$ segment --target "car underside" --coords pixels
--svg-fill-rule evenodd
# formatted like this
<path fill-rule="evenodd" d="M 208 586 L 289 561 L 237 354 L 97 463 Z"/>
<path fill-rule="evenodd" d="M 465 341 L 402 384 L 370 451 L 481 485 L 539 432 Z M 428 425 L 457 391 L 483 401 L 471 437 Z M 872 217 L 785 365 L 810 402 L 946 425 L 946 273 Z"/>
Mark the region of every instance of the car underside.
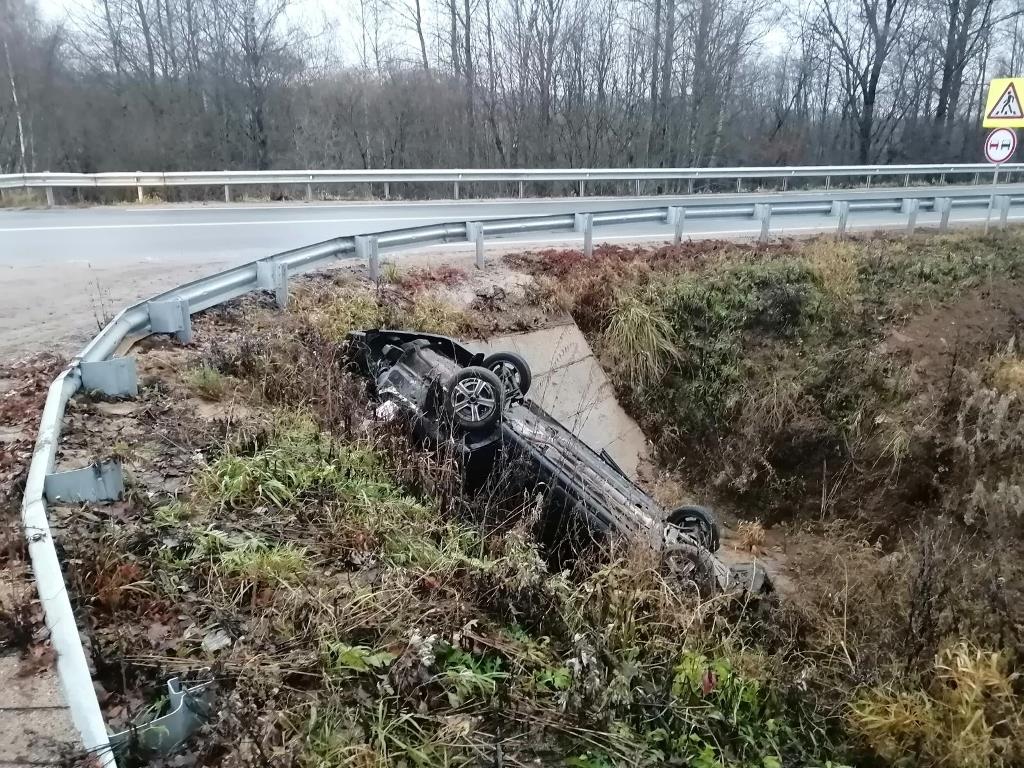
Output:
<path fill-rule="evenodd" d="M 611 539 L 643 544 L 657 554 L 666 573 L 678 581 L 695 587 L 704 595 L 727 592 L 770 593 L 772 583 L 759 564 L 726 566 L 715 554 L 720 546 L 719 528 L 711 512 L 700 506 L 683 506 L 666 511 L 627 477 L 604 450 L 599 454 L 528 397 L 532 376 L 525 359 L 511 352 L 476 354 L 454 339 L 437 335 L 395 330 L 367 330 L 350 334 L 350 353 L 359 370 L 371 380 L 373 395 L 379 400 L 378 415 L 391 419 L 400 414 L 409 420 L 416 438 L 430 446 L 453 446 L 467 493 L 473 493 L 498 477 L 530 486 L 543 500 L 542 538 L 549 549 L 564 550 L 582 530 L 591 540 Z"/>

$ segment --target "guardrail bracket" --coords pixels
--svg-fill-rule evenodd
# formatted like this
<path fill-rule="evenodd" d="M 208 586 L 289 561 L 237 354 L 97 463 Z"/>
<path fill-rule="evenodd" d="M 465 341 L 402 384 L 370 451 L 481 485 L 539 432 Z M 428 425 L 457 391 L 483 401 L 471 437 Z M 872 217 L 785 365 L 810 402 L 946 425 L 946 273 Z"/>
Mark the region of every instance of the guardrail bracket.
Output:
<path fill-rule="evenodd" d="M 274 293 L 276 305 L 282 309 L 286 307 L 288 302 L 288 270 L 287 265 L 279 262 L 265 260 L 257 262 L 257 277 L 260 288 Z"/>
<path fill-rule="evenodd" d="M 578 232 L 582 232 L 584 236 L 584 255 L 589 258 L 593 253 L 593 237 L 594 215 L 591 213 L 578 213 L 574 215 L 574 230 Z"/>
<path fill-rule="evenodd" d="M 907 221 L 905 231 L 906 235 L 911 235 L 915 232 L 918 213 L 920 206 L 920 200 L 916 198 L 906 198 L 902 200 L 901 211 L 907 214 Z"/>
<path fill-rule="evenodd" d="M 760 222 L 760 229 L 758 239 L 759 242 L 766 242 L 769 238 L 771 217 L 772 213 L 772 208 L 770 204 L 755 204 L 754 209 L 754 218 Z"/>
<path fill-rule="evenodd" d="M 120 462 L 111 460 L 83 468 L 47 474 L 44 481 L 44 493 L 49 503 L 114 501 L 119 499 L 123 496 L 124 486 L 123 471 Z"/>
<path fill-rule="evenodd" d="M 131 357 L 121 357 L 100 361 L 89 362 L 85 360 L 79 364 L 82 386 L 86 391 L 98 391 L 105 395 L 113 397 L 134 397 L 138 395 L 138 379 L 135 359 Z"/>
<path fill-rule="evenodd" d="M 670 206 L 667 210 L 667 223 L 673 226 L 673 245 L 680 245 L 684 228 L 686 216 L 686 208 L 677 206 Z"/>
<path fill-rule="evenodd" d="M 167 714 L 110 736 L 110 745 L 115 748 L 136 744 L 149 754 L 168 757 L 211 717 L 210 682 L 202 683 L 191 688 L 184 688 L 178 678 L 172 678 L 167 682 L 169 707 Z"/>
<path fill-rule="evenodd" d="M 380 275 L 379 248 L 377 236 L 359 235 L 354 237 L 356 257 L 361 261 L 365 259 L 368 265 L 369 279 L 373 282 L 378 282 Z"/>
<path fill-rule="evenodd" d="M 178 297 L 167 300 L 153 301 L 146 303 L 149 312 L 151 332 L 156 333 L 174 333 L 181 343 L 191 342 L 192 336 L 191 318 L 187 299 Z"/>
<path fill-rule="evenodd" d="M 1006 227 L 1011 201 L 1010 196 L 1004 195 L 997 195 L 995 198 L 995 202 L 996 208 L 999 214 L 999 228 L 1002 229 Z"/>
<path fill-rule="evenodd" d="M 467 222 L 466 226 L 467 240 L 475 243 L 476 261 L 476 268 L 483 269 L 485 265 L 484 236 L 483 224 L 479 222 Z"/>
<path fill-rule="evenodd" d="M 934 199 L 933 208 L 940 216 L 939 228 L 941 232 L 948 230 L 951 210 L 952 206 L 952 202 L 951 198 L 944 198 L 940 197 Z"/>

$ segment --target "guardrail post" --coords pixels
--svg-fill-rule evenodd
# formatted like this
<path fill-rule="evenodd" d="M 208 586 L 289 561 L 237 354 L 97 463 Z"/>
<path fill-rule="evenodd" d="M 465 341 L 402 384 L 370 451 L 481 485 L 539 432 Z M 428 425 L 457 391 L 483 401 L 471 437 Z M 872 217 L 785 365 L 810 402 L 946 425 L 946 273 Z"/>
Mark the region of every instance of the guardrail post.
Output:
<path fill-rule="evenodd" d="M 668 208 L 667 218 L 669 224 L 673 225 L 673 244 L 678 246 L 681 242 L 685 221 L 686 213 L 686 209 L 682 207 L 673 206 Z"/>
<path fill-rule="evenodd" d="M 374 282 L 378 281 L 380 276 L 379 253 L 379 249 L 377 237 L 366 235 L 358 235 L 354 237 L 355 243 L 355 250 L 358 261 L 364 260 L 368 263 L 369 279 Z"/>
<path fill-rule="evenodd" d="M 1011 202 L 1010 196 L 1004 195 L 996 195 L 996 206 L 999 212 L 999 228 L 1004 230 L 1007 225 L 1008 214 Z"/>
<path fill-rule="evenodd" d="M 51 207 L 55 206 L 54 192 L 52 186 L 47 186 L 45 189 L 46 199 L 47 205 Z"/>
<path fill-rule="evenodd" d="M 946 175 L 947 174 L 944 173 L 940 174 L 939 184 L 943 186 L 946 182 Z"/>
<path fill-rule="evenodd" d="M 934 198 L 933 210 L 938 213 L 940 217 L 939 226 L 940 231 L 944 231 L 948 230 L 952 202 L 951 198 Z"/>
<path fill-rule="evenodd" d="M 755 204 L 754 209 L 754 218 L 761 222 L 761 226 L 758 240 L 761 242 L 767 241 L 769 237 L 771 214 L 771 204 Z"/>
<path fill-rule="evenodd" d="M 830 189 L 830 176 L 826 176 L 825 179 L 825 189 L 826 191 Z"/>
<path fill-rule="evenodd" d="M 593 253 L 593 214 L 588 213 L 584 214 L 574 214 L 574 227 L 575 231 L 584 233 L 584 256 L 591 257 Z"/>
<path fill-rule="evenodd" d="M 782 190 L 783 192 L 787 191 L 788 187 L 788 178 L 790 177 L 783 177 L 782 182 Z"/>
<path fill-rule="evenodd" d="M 850 209 L 850 205 L 849 201 L 833 201 L 830 214 L 834 216 L 838 217 L 837 230 L 837 236 L 841 237 L 845 236 L 847 228 Z"/>
<path fill-rule="evenodd" d="M 140 183 L 137 187 L 137 199 L 139 203 L 144 202 L 144 191 L 143 187 Z"/>
<path fill-rule="evenodd" d="M 978 185 L 980 180 L 980 174 L 975 172 L 973 182 L 974 185 Z"/>
<path fill-rule="evenodd" d="M 694 192 L 695 181 L 693 177 L 688 179 L 688 194 L 692 195 Z"/>
<path fill-rule="evenodd" d="M 306 182 L 306 202 L 312 202 L 313 197 L 312 186 L 311 182 Z"/>
<path fill-rule="evenodd" d="M 274 292 L 276 305 L 280 308 L 286 308 L 288 301 L 288 269 L 286 264 L 267 259 L 256 262 L 259 288 Z"/>
<path fill-rule="evenodd" d="M 909 174 L 905 174 L 904 183 L 904 187 L 909 187 L 910 185 L 910 174 L 908 173 Z"/>
<path fill-rule="evenodd" d="M 524 194 L 525 186 L 524 181 L 520 180 L 518 183 L 519 191 L 519 197 L 521 200 L 524 196 Z"/>
<path fill-rule="evenodd" d="M 736 189 L 737 193 L 743 192 L 742 191 L 742 177 L 737 177 Z"/>
<path fill-rule="evenodd" d="M 192 338 L 192 327 L 188 301 L 180 296 L 166 300 L 147 302 L 150 324 L 150 330 L 154 333 L 173 333 L 181 343 L 189 343 Z"/>
<path fill-rule="evenodd" d="M 585 196 L 585 181 L 581 178 L 579 181 L 579 197 L 581 198 Z"/>
<path fill-rule="evenodd" d="M 231 202 L 231 197 L 230 186 L 226 183 L 224 186 L 224 198 L 225 202 Z"/>
<path fill-rule="evenodd" d="M 453 200 L 459 200 L 460 195 L 459 194 L 459 182 L 455 181 L 453 184 Z"/>
<path fill-rule="evenodd" d="M 907 222 L 905 232 L 908 236 L 913 234 L 916 228 L 916 223 L 920 204 L 920 200 L 916 198 L 906 198 L 902 200 L 901 210 L 907 214 Z"/>
<path fill-rule="evenodd" d="M 467 222 L 466 226 L 467 240 L 475 243 L 476 265 L 477 269 L 483 269 L 485 265 L 484 238 L 483 225 L 479 222 Z"/>
<path fill-rule="evenodd" d="M 390 200 L 390 182 L 384 182 L 384 196 L 385 200 Z"/>
<path fill-rule="evenodd" d="M 641 180 L 636 178 L 635 183 L 635 193 L 638 198 L 641 194 Z"/>
<path fill-rule="evenodd" d="M 92 362 L 84 361 L 79 364 L 82 388 L 87 391 L 98 391 L 108 396 L 115 397 L 129 396 L 134 398 L 138 393 L 138 383 L 135 359 L 131 357 L 118 357 L 105 360 Z"/>

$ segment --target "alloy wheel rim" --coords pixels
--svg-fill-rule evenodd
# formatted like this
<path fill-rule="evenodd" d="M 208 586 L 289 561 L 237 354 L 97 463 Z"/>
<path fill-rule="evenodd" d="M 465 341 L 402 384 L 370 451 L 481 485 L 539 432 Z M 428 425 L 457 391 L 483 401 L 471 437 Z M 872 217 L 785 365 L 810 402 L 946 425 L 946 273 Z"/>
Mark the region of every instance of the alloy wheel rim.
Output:
<path fill-rule="evenodd" d="M 496 363 L 491 369 L 498 377 L 507 392 L 511 393 L 520 391 L 521 379 L 519 371 L 515 365 L 506 361 L 501 361 Z"/>
<path fill-rule="evenodd" d="M 497 397 L 492 385 L 483 379 L 475 377 L 468 377 L 458 382 L 453 390 L 452 403 L 453 411 L 464 420 L 478 422 L 488 418 L 495 410 L 497 406 Z"/>

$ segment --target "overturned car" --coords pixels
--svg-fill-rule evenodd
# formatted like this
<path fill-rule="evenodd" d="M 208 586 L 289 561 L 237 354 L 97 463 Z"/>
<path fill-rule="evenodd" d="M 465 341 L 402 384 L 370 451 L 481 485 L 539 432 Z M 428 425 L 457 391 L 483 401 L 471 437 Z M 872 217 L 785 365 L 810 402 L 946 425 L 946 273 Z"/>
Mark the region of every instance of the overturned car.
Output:
<path fill-rule="evenodd" d="M 664 569 L 674 578 L 697 587 L 704 595 L 737 591 L 764 593 L 772 589 L 765 571 L 758 565 L 727 566 L 715 555 L 720 545 L 719 527 L 709 511 L 699 506 L 682 506 L 668 512 L 637 487 L 604 451 L 597 453 L 529 398 L 532 375 L 524 358 L 512 352 L 474 353 L 455 340 L 444 336 L 393 330 L 367 330 L 350 334 L 350 352 L 359 369 L 371 379 L 381 415 L 392 415 L 401 410 L 411 421 L 416 437 L 432 445 L 454 444 L 469 492 L 480 487 L 496 473 L 514 463 L 544 497 L 543 539 L 557 547 L 568 531 L 582 529 L 594 538 L 613 536 L 646 543 L 660 554 Z"/>

